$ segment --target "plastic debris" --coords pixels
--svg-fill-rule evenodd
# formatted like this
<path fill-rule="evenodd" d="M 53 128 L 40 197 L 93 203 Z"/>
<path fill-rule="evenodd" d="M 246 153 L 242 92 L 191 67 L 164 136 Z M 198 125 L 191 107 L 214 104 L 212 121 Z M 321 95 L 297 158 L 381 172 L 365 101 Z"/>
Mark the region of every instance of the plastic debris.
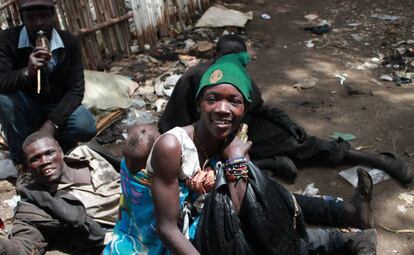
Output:
<path fill-rule="evenodd" d="M 272 17 L 268 14 L 265 13 L 261 14 L 261 18 L 265 20 L 270 20 L 271 18 Z"/>
<path fill-rule="evenodd" d="M 155 107 L 157 112 L 162 112 L 164 109 L 165 104 L 166 106 L 167 100 L 163 98 L 160 98 L 156 100 L 154 104 L 154 108 Z"/>
<path fill-rule="evenodd" d="M 350 35 L 352 39 L 358 42 L 360 42 L 364 39 L 363 36 L 362 36 L 359 34 L 353 33 L 355 34 L 352 34 Z"/>
<path fill-rule="evenodd" d="M 357 186 L 358 179 L 357 170 L 358 168 L 362 168 L 368 172 L 368 173 L 371 177 L 373 181 L 373 184 L 376 184 L 390 179 L 390 178 L 386 173 L 381 170 L 360 165 L 358 165 L 351 168 L 339 172 L 340 177 L 341 176 L 349 182 L 352 186 L 356 188 Z"/>
<path fill-rule="evenodd" d="M 21 199 L 22 198 L 18 195 L 14 195 L 11 199 L 6 200 L 5 199 L 3 203 L 7 205 L 13 210 L 14 210 L 14 209 L 17 205 L 17 204 Z"/>
<path fill-rule="evenodd" d="M 316 86 L 319 81 L 319 79 L 312 77 L 311 78 L 307 78 L 300 81 L 293 86 L 294 88 L 299 89 L 310 89 Z"/>
<path fill-rule="evenodd" d="M 393 77 L 391 75 L 385 74 L 383 75 L 381 75 L 380 78 L 381 80 L 386 81 L 391 81 L 392 82 L 393 81 Z"/>
<path fill-rule="evenodd" d="M 319 194 L 319 189 L 315 187 L 314 183 L 311 183 L 307 185 L 302 193 L 302 195 L 309 196 L 314 196 Z"/>
<path fill-rule="evenodd" d="M 0 160 L 0 180 L 9 178 L 10 177 L 17 178 L 18 173 L 12 161 L 13 160 L 7 159 L 2 159 L 4 160 Z"/>
<path fill-rule="evenodd" d="M 319 18 L 319 16 L 315 14 L 308 14 L 303 17 L 308 20 L 310 22 L 315 20 Z"/>
<path fill-rule="evenodd" d="M 401 17 L 397 16 L 388 15 L 380 14 L 374 14 L 369 17 L 374 18 L 375 18 L 388 21 L 395 21 L 399 19 Z"/>
<path fill-rule="evenodd" d="M 399 194 L 398 198 L 401 200 L 406 202 L 406 205 L 411 206 L 412 206 L 414 201 L 414 197 L 412 193 L 408 192 L 403 193 Z"/>
<path fill-rule="evenodd" d="M 315 47 L 314 46 L 314 44 L 312 40 L 307 40 L 309 41 L 305 41 L 305 43 L 306 47 L 311 48 Z"/>
<path fill-rule="evenodd" d="M 350 133 L 334 132 L 335 133 L 331 135 L 330 138 L 335 139 L 341 138 L 342 139 L 346 141 L 350 141 L 356 139 L 356 136 Z"/>
<path fill-rule="evenodd" d="M 335 78 L 337 78 L 339 80 L 340 84 L 340 85 L 344 85 L 344 83 L 346 80 L 348 76 L 348 75 L 344 73 L 345 74 L 335 74 Z"/>
<path fill-rule="evenodd" d="M 400 212 L 404 214 L 408 213 L 407 212 L 407 210 L 405 206 L 403 205 L 398 205 L 397 207 Z"/>
<path fill-rule="evenodd" d="M 151 112 L 139 110 L 134 108 L 129 108 L 129 110 L 127 116 L 122 122 L 123 123 L 128 127 L 133 125 L 134 124 L 152 124 L 156 122 L 156 119 Z"/>
<path fill-rule="evenodd" d="M 370 69 L 373 69 L 378 68 L 378 65 L 373 63 L 368 62 L 364 62 L 364 66 L 365 66 Z"/>

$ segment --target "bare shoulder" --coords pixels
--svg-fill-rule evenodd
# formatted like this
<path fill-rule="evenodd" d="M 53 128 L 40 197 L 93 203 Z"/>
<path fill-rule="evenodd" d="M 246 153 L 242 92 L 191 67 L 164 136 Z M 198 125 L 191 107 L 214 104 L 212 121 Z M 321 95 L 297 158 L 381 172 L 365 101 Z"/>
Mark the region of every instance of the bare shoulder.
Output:
<path fill-rule="evenodd" d="M 172 177 L 176 177 L 180 174 L 181 158 L 181 145 L 176 136 L 172 134 L 164 134 L 158 139 L 154 145 L 151 160 L 151 164 L 154 170 L 154 175 L 163 175 Z"/>

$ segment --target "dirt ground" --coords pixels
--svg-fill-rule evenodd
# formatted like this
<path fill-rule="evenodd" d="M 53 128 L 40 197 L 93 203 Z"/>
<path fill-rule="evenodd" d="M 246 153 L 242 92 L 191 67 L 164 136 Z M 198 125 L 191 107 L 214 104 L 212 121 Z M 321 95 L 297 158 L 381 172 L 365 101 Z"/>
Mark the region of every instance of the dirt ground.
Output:
<path fill-rule="evenodd" d="M 253 11 L 255 17 L 245 28 L 245 35 L 253 41 L 253 46 L 257 54 L 257 59 L 250 64 L 249 70 L 253 78 L 260 87 L 267 104 L 276 106 L 284 110 L 311 135 L 327 139 L 336 131 L 355 134 L 356 139 L 351 141 L 352 147 L 367 146 L 371 152 L 391 151 L 402 155 L 414 165 L 414 121 L 414 82 L 400 87 L 391 82 L 379 80 L 381 75 L 391 73 L 391 68 L 385 67 L 372 58 L 381 58 L 393 52 L 397 46 L 391 46 L 402 40 L 414 40 L 414 21 L 412 17 L 414 2 L 410 0 L 363 0 L 359 1 L 321 0 L 266 0 L 260 5 L 257 0 L 244 5 L 236 4 L 228 6 L 246 11 Z M 377 250 L 379 255 L 396 254 L 414 254 L 413 233 L 396 234 L 385 230 L 382 226 L 396 230 L 414 228 L 414 210 L 412 205 L 399 198 L 399 194 L 414 192 L 412 184 L 404 187 L 392 180 L 375 185 L 374 189 L 373 208 L 376 228 L 379 236 Z M 334 168 L 302 167 L 295 184 L 286 184 L 291 191 L 303 190 L 309 183 L 314 183 L 321 193 L 348 198 L 352 195 L 353 188 L 337 173 L 351 166 L 339 166 Z M 303 29 L 311 23 L 303 17 L 308 14 L 314 14 L 330 23 L 331 30 L 326 34 L 319 36 Z M 347 74 L 346 84 L 351 85 L 353 89 L 360 91 L 362 95 L 349 96 L 334 74 Z M 305 90 L 298 90 L 292 86 L 305 78 L 315 78 L 319 80 L 315 87 Z M 4 181 L 0 185 L 0 202 L 10 198 L 14 195 L 14 188 Z M 0 217 L 10 222 L 11 211 L 5 203 L 0 203 Z M 375 14 L 393 15 L 400 17 L 393 21 L 369 17 Z M 315 46 L 309 49 L 305 43 L 311 39 Z M 262 13 L 270 15 L 270 20 L 261 18 Z M 398 206 L 406 208 L 405 214 L 399 210 Z M 351 34 L 359 34 L 362 38 L 353 38 Z"/>

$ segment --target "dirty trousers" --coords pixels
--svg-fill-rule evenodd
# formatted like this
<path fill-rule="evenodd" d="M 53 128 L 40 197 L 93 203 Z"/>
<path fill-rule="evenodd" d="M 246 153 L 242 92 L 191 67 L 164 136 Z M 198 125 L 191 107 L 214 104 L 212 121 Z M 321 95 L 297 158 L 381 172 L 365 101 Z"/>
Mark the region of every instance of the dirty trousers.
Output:
<path fill-rule="evenodd" d="M 249 140 L 252 141 L 252 146 L 249 153 L 252 159 L 262 159 L 283 155 L 290 157 L 295 163 L 304 164 L 311 162 L 317 162 L 321 165 L 337 165 L 342 161 L 345 155 L 350 150 L 350 144 L 343 140 L 333 141 L 324 140 L 313 136 L 308 136 L 306 140 L 300 143 L 290 134 L 282 128 L 267 120 L 258 116 L 250 118 L 248 132 Z"/>
<path fill-rule="evenodd" d="M 22 164 L 23 158 L 21 147 L 23 142 L 26 137 L 39 129 L 46 120 L 48 114 L 58 105 L 54 103 L 46 103 L 42 104 L 34 101 L 22 92 L 18 91 L 12 93 L 4 94 L 0 94 L 0 122 L 4 130 L 10 151 L 12 160 Z M 57 133 L 57 137 L 63 149 L 67 150 L 73 147 L 80 141 L 88 141 L 95 135 L 96 131 L 95 121 L 91 113 L 85 107 L 81 105 L 69 116 L 64 127 L 60 127 Z"/>

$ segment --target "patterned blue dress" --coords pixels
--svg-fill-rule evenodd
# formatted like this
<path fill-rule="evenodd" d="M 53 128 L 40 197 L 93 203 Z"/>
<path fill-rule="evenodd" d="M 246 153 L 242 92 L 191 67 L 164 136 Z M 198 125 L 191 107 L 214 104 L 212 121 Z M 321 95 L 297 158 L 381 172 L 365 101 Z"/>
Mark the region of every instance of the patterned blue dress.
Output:
<path fill-rule="evenodd" d="M 104 249 L 103 254 L 146 254 L 150 255 L 171 254 L 171 252 L 163 245 L 156 232 L 156 223 L 151 192 L 151 180 L 148 174 L 144 169 L 134 175 L 126 168 L 125 160 L 122 160 L 121 167 L 121 176 L 122 194 L 120 207 L 119 218 L 115 226 L 112 240 Z M 189 200 L 190 193 L 184 182 L 180 181 L 179 185 L 180 195 L 180 204 L 182 209 L 185 202 Z M 194 237 L 198 218 L 194 218 L 189 230 L 189 237 L 191 241 Z"/>

